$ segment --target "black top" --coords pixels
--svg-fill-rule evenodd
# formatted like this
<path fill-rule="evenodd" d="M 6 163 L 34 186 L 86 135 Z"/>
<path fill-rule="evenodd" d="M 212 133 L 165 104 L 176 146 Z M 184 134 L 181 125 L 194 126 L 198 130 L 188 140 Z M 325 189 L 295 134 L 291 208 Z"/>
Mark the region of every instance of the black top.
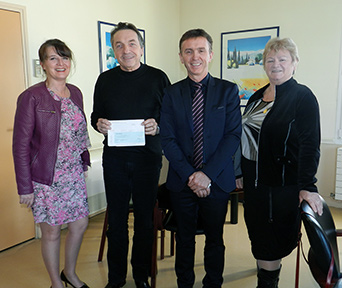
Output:
<path fill-rule="evenodd" d="M 298 190 L 307 190 L 313 192 L 317 191 L 315 175 L 317 171 L 320 154 L 320 120 L 318 103 L 315 96 L 309 88 L 296 82 L 297 81 L 292 78 L 285 83 L 276 86 L 276 92 L 274 104 L 262 123 L 258 146 L 259 147 L 257 169 L 257 181 L 265 185 L 272 186 L 277 186 L 298 185 Z M 267 85 L 256 92 L 249 100 L 247 104 L 246 110 L 258 100 L 262 98 L 262 95 L 268 86 Z"/>
<path fill-rule="evenodd" d="M 104 118 L 110 120 L 116 120 L 145 119 L 154 118 L 159 124 L 160 116 L 160 111 L 164 88 L 171 84 L 166 74 L 162 71 L 144 64 L 142 64 L 139 68 L 132 72 L 125 72 L 119 67 L 114 68 L 104 72 L 99 76 L 95 86 L 94 96 L 93 111 L 91 115 L 91 124 L 96 131 L 97 129 L 96 124 L 99 118 Z M 146 142 L 145 146 L 129 147 L 108 147 L 106 136 L 104 142 L 104 149 L 106 153 L 112 153 L 123 156 L 125 155 L 160 156 L 161 152 L 160 138 L 159 135 L 153 136 L 146 135 Z"/>

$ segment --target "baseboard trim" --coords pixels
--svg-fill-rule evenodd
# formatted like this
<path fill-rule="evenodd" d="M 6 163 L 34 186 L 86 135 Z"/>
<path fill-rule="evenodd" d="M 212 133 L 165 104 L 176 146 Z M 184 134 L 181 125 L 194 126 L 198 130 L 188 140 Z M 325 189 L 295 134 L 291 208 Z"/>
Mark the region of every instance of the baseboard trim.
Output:
<path fill-rule="evenodd" d="M 105 194 L 105 192 L 102 192 L 88 197 L 88 202 L 90 214 L 89 213 L 90 217 L 92 217 L 102 212 L 106 209 L 107 205 Z"/>

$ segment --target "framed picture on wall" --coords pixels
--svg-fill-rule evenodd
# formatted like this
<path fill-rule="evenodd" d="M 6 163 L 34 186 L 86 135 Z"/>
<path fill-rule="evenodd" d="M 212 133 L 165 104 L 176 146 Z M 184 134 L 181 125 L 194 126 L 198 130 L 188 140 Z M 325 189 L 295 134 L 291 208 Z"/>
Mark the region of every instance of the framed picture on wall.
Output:
<path fill-rule="evenodd" d="M 241 100 L 241 104 L 243 107 L 254 92 L 268 83 L 268 79 L 263 67 L 263 59 L 262 57 L 265 45 L 272 38 L 279 37 L 279 26 L 271 27 L 255 29 L 221 33 L 221 78 L 228 80 L 237 84 L 239 88 L 239 96 Z"/>
<path fill-rule="evenodd" d="M 116 24 L 114 24 L 106 22 L 98 21 L 98 27 L 99 49 L 99 55 L 100 69 L 100 73 L 113 68 L 119 65 L 118 61 L 116 60 L 114 56 L 114 52 L 111 43 L 111 32 L 116 26 Z M 142 36 L 145 43 L 145 31 L 141 29 L 138 29 Z M 146 63 L 145 48 L 144 50 L 144 54 L 141 60 L 144 63 Z"/>

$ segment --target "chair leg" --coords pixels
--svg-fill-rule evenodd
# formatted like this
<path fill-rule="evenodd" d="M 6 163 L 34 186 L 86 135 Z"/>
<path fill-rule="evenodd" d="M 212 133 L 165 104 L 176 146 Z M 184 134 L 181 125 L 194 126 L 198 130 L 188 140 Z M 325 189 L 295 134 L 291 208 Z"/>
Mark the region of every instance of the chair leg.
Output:
<path fill-rule="evenodd" d="M 301 233 L 300 233 L 298 242 L 297 247 L 297 252 L 296 265 L 295 282 L 295 288 L 299 288 L 299 276 L 300 260 L 300 253 L 301 245 L 300 247 L 301 243 Z"/>
<path fill-rule="evenodd" d="M 173 256 L 175 255 L 175 232 L 172 232 L 171 230 L 170 235 L 171 238 L 170 241 L 171 239 L 170 244 L 170 255 Z"/>
<path fill-rule="evenodd" d="M 158 221 L 157 216 L 159 212 L 158 204 L 157 203 L 154 209 L 153 222 L 153 241 L 152 252 L 151 271 L 151 288 L 155 288 L 156 286 L 157 265 L 157 251 L 158 225 Z"/>
<path fill-rule="evenodd" d="M 232 193 L 230 194 L 231 210 L 231 219 L 230 223 L 233 224 L 237 224 L 238 222 L 238 206 L 239 194 L 237 193 Z"/>
<path fill-rule="evenodd" d="M 98 257 L 98 262 L 102 262 L 103 255 L 104 251 L 104 247 L 106 238 L 106 233 L 108 226 L 108 208 L 106 208 L 105 218 L 104 221 L 102 233 L 101 239 L 99 252 Z"/>
<path fill-rule="evenodd" d="M 165 230 L 163 230 L 165 229 L 161 230 L 161 237 L 160 244 L 161 242 L 160 253 L 160 259 L 163 260 L 164 258 L 165 248 L 164 250 L 165 244 Z"/>

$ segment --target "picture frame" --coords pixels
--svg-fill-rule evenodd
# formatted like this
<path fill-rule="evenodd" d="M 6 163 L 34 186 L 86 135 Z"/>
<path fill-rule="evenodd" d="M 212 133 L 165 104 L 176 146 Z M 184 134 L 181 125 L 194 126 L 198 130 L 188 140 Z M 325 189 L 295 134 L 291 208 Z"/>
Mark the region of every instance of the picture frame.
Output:
<path fill-rule="evenodd" d="M 113 49 L 111 45 L 111 31 L 118 25 L 116 24 L 100 21 L 98 21 L 98 29 L 99 51 L 99 57 L 100 73 L 113 68 L 120 65 L 115 58 Z M 142 36 L 144 40 L 145 45 L 144 46 L 144 53 L 141 60 L 145 65 L 146 62 L 146 56 L 145 49 L 146 45 L 145 38 L 145 30 L 141 29 L 138 29 Z"/>
<path fill-rule="evenodd" d="M 279 37 L 279 26 L 273 26 L 275 27 L 270 27 L 237 31 L 227 32 L 221 33 L 221 79 L 225 79 L 237 84 L 239 89 L 239 95 L 241 102 L 241 106 L 245 106 L 248 100 L 253 93 L 268 83 L 268 79 L 263 67 L 262 56 L 266 43 L 272 38 Z"/>

